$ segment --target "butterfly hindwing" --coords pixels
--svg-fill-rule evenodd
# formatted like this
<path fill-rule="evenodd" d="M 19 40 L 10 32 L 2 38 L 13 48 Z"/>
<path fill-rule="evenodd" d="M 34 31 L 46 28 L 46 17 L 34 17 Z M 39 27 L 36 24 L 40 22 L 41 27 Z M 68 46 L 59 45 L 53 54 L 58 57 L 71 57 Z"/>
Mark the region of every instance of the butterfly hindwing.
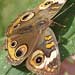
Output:
<path fill-rule="evenodd" d="M 41 35 L 41 37 L 37 46 L 35 46 L 37 47 L 33 49 L 35 50 L 31 53 L 30 58 L 29 56 L 26 62 L 26 66 L 30 71 L 34 72 L 38 75 L 58 75 L 59 74 L 60 64 L 61 63 L 60 60 L 60 56 L 58 46 L 58 44 L 56 40 L 55 36 L 53 32 L 50 28 L 47 28 Z"/>

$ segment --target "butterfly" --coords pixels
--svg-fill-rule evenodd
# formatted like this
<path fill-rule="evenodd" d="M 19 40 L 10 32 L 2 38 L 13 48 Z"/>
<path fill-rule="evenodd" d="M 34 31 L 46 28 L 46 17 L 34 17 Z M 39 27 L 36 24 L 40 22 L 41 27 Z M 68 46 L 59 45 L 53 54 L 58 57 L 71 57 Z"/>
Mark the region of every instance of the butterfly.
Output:
<path fill-rule="evenodd" d="M 7 36 L 6 43 L 6 48 L 8 52 L 8 54 L 7 59 L 10 64 L 14 66 L 20 65 L 23 61 L 27 59 L 27 68 L 34 72 L 38 73 L 38 71 L 41 71 L 40 74 L 43 74 L 43 72 L 47 74 L 48 70 L 50 75 L 52 71 L 52 74 L 58 74 L 56 73 L 59 68 L 60 62 L 60 55 L 57 43 L 55 36 L 53 32 L 50 28 L 48 30 L 48 28 L 53 22 L 52 18 L 54 17 L 63 6 L 66 2 L 66 0 L 45 0 L 45 1 L 35 8 L 36 9 L 30 10 L 25 12 L 14 20 L 11 24 L 11 25 L 8 26 L 6 33 L 6 38 Z M 41 69 L 39 65 L 42 64 L 42 66 L 43 64 L 42 69 Z M 45 39 L 44 41 L 44 36 L 46 36 Z M 47 33 L 49 35 L 46 35 L 46 31 Z M 38 59 L 36 58 L 38 57 L 41 59 Z M 51 67 L 49 69 L 49 66 L 53 66 Z M 47 47 L 49 49 L 46 49 Z M 37 59 L 37 62 L 35 60 Z M 40 61 L 42 62 L 38 63 Z M 46 43 L 48 44 L 45 44 Z M 45 47 L 46 45 L 46 48 Z"/>

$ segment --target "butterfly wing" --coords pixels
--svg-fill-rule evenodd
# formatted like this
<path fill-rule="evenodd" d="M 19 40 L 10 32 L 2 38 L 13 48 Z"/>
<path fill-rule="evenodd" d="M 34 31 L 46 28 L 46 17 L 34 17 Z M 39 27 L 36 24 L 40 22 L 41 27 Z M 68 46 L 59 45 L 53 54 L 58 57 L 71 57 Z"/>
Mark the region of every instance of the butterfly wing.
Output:
<path fill-rule="evenodd" d="M 59 12 L 66 2 L 68 0 L 45 0 L 34 10 L 38 9 L 36 10 L 40 13 L 37 13 L 41 15 L 39 16 L 42 16 L 44 18 L 48 18 L 48 20 L 49 20 L 53 19 L 58 12 Z"/>
<path fill-rule="evenodd" d="M 61 8 L 65 3 L 67 1 L 65 0 L 60 1 L 62 0 L 45 0 L 42 4 L 41 3 L 35 11 L 35 9 L 24 13 L 17 18 L 8 28 L 6 33 L 7 39 L 7 43 L 6 43 L 8 51 L 8 56 L 9 54 L 8 58 L 9 62 L 13 65 L 17 65 L 21 64 L 34 49 L 34 45 L 35 47 L 38 41 L 38 38 L 40 35 L 39 36 L 40 32 L 40 31 L 44 30 L 54 21 L 50 20 L 50 19 L 54 17 L 56 14 Z M 19 57 L 16 56 L 16 52 L 17 54 Z M 18 52 L 18 49 L 22 49 L 20 50 Z"/>
<path fill-rule="evenodd" d="M 16 19 L 8 28 L 6 34 L 8 36 L 12 35 L 18 28 L 23 26 L 28 25 L 28 23 L 32 24 L 35 26 L 37 25 L 35 23 L 39 20 L 39 21 L 44 19 L 48 19 L 47 20 L 49 23 L 45 25 L 49 25 L 48 26 L 52 23 L 51 19 L 57 14 L 66 2 L 68 0 L 44 0 L 40 5 L 33 10 L 30 10 L 23 13 L 23 14 L 16 18 Z M 44 26 L 44 25 L 43 24 L 43 26 Z"/>
<path fill-rule="evenodd" d="M 59 74 L 60 64 L 60 56 L 57 42 L 55 36 L 53 32 L 50 28 L 47 28 L 43 33 L 41 36 L 40 41 L 39 39 L 39 43 L 31 54 L 28 58 L 26 62 L 26 67 L 31 71 L 37 74 L 38 75 L 58 75 Z"/>
<path fill-rule="evenodd" d="M 37 16 L 32 15 L 34 14 L 33 11 L 31 12 L 32 11 L 28 12 L 25 13 L 15 20 L 13 24 L 9 26 L 6 33 L 7 39 L 7 43 L 6 43 L 8 51 L 8 60 L 11 64 L 15 66 L 21 64 L 29 55 L 34 49 L 34 48 L 38 42 L 38 38 L 39 39 L 41 34 L 43 31 L 44 30 L 48 27 L 50 23 L 48 21 L 46 18 L 41 18 L 43 17 L 38 16 L 35 14 Z M 18 58 L 16 55 L 17 52 Z M 30 16 L 27 16 L 28 15 Z"/>
<path fill-rule="evenodd" d="M 24 27 L 24 30 L 22 27 L 22 31 L 20 28 L 20 33 L 18 32 L 17 34 L 11 35 L 11 36 L 7 38 L 7 42 L 6 46 L 7 44 L 8 54 L 8 60 L 11 64 L 15 66 L 21 64 L 30 54 L 32 52 L 38 41 L 40 36 L 40 32 L 38 31 L 34 28 L 28 28 L 28 29 L 27 31 Z"/>

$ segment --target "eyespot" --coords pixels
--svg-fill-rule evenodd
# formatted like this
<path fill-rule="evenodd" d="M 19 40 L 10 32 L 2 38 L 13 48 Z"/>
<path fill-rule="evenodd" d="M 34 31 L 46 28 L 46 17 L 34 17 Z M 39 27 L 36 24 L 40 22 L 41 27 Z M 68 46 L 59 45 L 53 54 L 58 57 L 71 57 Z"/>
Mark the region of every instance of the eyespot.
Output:
<path fill-rule="evenodd" d="M 22 55 L 22 51 L 20 50 L 19 49 L 16 53 L 16 56 L 19 57 Z"/>
<path fill-rule="evenodd" d="M 11 43 L 11 47 L 16 47 L 17 43 L 16 41 L 12 41 Z"/>
<path fill-rule="evenodd" d="M 41 4 L 40 3 L 39 9 L 42 10 L 47 9 L 53 2 L 49 0 L 46 0 L 46 1 Z"/>
<path fill-rule="evenodd" d="M 24 56 L 27 52 L 27 45 L 23 45 L 19 47 L 16 51 L 15 55 L 16 57 L 20 57 Z"/>
<path fill-rule="evenodd" d="M 21 25 L 19 24 L 15 25 L 14 24 L 14 28 L 17 28 Z"/>
<path fill-rule="evenodd" d="M 48 5 L 52 2 L 48 1 L 43 5 Z"/>
<path fill-rule="evenodd" d="M 21 16 L 21 21 L 27 21 L 31 19 L 34 15 L 34 13 L 32 12 L 28 12 L 24 14 Z"/>
<path fill-rule="evenodd" d="M 37 55 L 39 56 L 35 57 L 35 63 L 40 64 L 42 62 L 43 58 L 41 55 Z"/>
<path fill-rule="evenodd" d="M 38 51 L 35 51 L 31 57 L 30 62 L 31 65 L 36 68 L 36 67 L 41 65 L 43 62 L 45 58 L 44 53 L 40 50 L 36 50 Z"/>

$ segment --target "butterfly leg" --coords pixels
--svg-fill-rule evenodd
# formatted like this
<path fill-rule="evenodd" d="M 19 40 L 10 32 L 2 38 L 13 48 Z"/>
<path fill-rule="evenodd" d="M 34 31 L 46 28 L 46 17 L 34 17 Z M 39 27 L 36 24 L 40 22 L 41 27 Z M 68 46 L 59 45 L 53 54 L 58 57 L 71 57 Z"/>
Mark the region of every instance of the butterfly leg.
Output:
<path fill-rule="evenodd" d="M 54 25 L 56 25 L 63 28 L 66 28 L 66 26 L 61 24 L 54 21 L 53 24 Z"/>

